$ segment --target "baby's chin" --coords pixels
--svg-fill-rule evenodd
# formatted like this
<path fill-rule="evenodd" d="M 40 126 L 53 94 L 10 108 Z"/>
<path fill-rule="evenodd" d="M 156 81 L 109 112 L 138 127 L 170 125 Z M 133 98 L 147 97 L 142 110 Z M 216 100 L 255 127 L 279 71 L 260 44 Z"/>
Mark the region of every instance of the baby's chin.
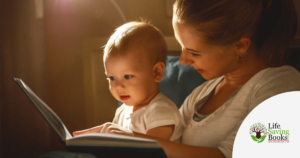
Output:
<path fill-rule="evenodd" d="M 141 107 L 149 104 L 138 104 L 138 103 L 133 103 L 128 101 L 128 102 L 125 101 L 125 102 L 123 102 L 126 106 L 133 106 L 133 107 L 138 107 L 138 106 L 141 106 Z M 121 101 L 122 102 L 122 101 Z"/>
<path fill-rule="evenodd" d="M 138 105 L 133 103 L 127 102 L 123 102 L 125 105 L 130 106 L 138 106 Z M 122 101 L 121 100 L 121 102 L 122 102 Z"/>
<path fill-rule="evenodd" d="M 121 102 L 127 106 L 134 106 L 136 105 L 128 101 L 124 101 L 119 98 L 117 99 L 120 103 Z"/>
<path fill-rule="evenodd" d="M 127 106 L 133 106 L 140 107 L 148 105 L 150 102 L 145 99 L 143 100 L 135 100 L 134 97 L 133 97 L 129 95 L 126 95 L 122 96 L 118 96 L 118 98 L 114 97 L 117 98 L 115 99 L 123 103 Z"/>

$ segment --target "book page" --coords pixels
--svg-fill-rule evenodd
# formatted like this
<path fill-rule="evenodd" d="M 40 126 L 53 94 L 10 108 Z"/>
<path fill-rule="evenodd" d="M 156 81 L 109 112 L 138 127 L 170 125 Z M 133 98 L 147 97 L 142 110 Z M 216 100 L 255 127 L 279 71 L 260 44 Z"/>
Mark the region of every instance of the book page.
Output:
<path fill-rule="evenodd" d="M 96 133 L 92 133 L 94 134 L 86 134 L 77 136 L 70 139 L 65 142 L 67 146 L 71 145 L 76 146 L 102 146 L 121 147 L 125 147 L 154 148 L 161 148 L 158 142 L 154 140 L 140 138 L 128 136 L 112 134 Z"/>

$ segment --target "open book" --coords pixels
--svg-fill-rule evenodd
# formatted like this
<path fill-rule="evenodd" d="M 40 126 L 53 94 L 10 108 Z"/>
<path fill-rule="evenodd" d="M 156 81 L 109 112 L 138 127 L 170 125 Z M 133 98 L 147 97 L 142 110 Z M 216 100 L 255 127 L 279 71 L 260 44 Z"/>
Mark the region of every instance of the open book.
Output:
<path fill-rule="evenodd" d="M 120 135 L 110 134 L 94 133 L 96 134 L 87 134 L 74 137 L 71 135 L 66 127 L 60 119 L 51 108 L 46 105 L 21 79 L 16 78 L 12 77 L 40 113 L 48 123 L 54 130 L 58 135 L 68 151 L 81 152 L 88 152 L 100 157 L 135 157 L 167 157 L 159 145 L 157 141 L 146 139 Z"/>

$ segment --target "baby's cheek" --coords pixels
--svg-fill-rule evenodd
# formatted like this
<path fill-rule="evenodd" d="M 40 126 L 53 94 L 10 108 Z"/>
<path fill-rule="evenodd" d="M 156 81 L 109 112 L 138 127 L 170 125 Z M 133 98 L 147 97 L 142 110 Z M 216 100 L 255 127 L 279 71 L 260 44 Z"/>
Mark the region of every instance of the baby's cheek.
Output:
<path fill-rule="evenodd" d="M 114 88 L 115 90 L 114 86 L 113 86 L 109 84 L 109 90 L 112 95 L 115 96 L 115 95 Z"/>
<path fill-rule="evenodd" d="M 119 98 L 116 92 L 115 91 L 110 89 L 110 92 L 115 99 L 118 100 L 119 100 Z"/>

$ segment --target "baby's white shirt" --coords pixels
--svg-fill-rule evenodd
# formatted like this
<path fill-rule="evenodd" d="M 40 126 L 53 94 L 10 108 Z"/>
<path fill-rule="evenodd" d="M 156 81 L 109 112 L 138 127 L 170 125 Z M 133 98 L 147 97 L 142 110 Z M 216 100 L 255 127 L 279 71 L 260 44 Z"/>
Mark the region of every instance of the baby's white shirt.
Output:
<path fill-rule="evenodd" d="M 178 141 L 182 134 L 184 129 L 184 124 L 181 116 L 178 109 L 174 103 L 164 95 L 160 92 L 153 98 L 149 104 L 141 108 L 134 112 L 132 112 L 134 106 L 129 106 L 122 104 L 116 111 L 115 116 L 112 122 L 118 125 L 136 132 L 144 134 L 149 130 L 157 127 L 170 125 L 174 125 L 174 130 L 172 135 L 170 138 L 171 141 Z"/>

